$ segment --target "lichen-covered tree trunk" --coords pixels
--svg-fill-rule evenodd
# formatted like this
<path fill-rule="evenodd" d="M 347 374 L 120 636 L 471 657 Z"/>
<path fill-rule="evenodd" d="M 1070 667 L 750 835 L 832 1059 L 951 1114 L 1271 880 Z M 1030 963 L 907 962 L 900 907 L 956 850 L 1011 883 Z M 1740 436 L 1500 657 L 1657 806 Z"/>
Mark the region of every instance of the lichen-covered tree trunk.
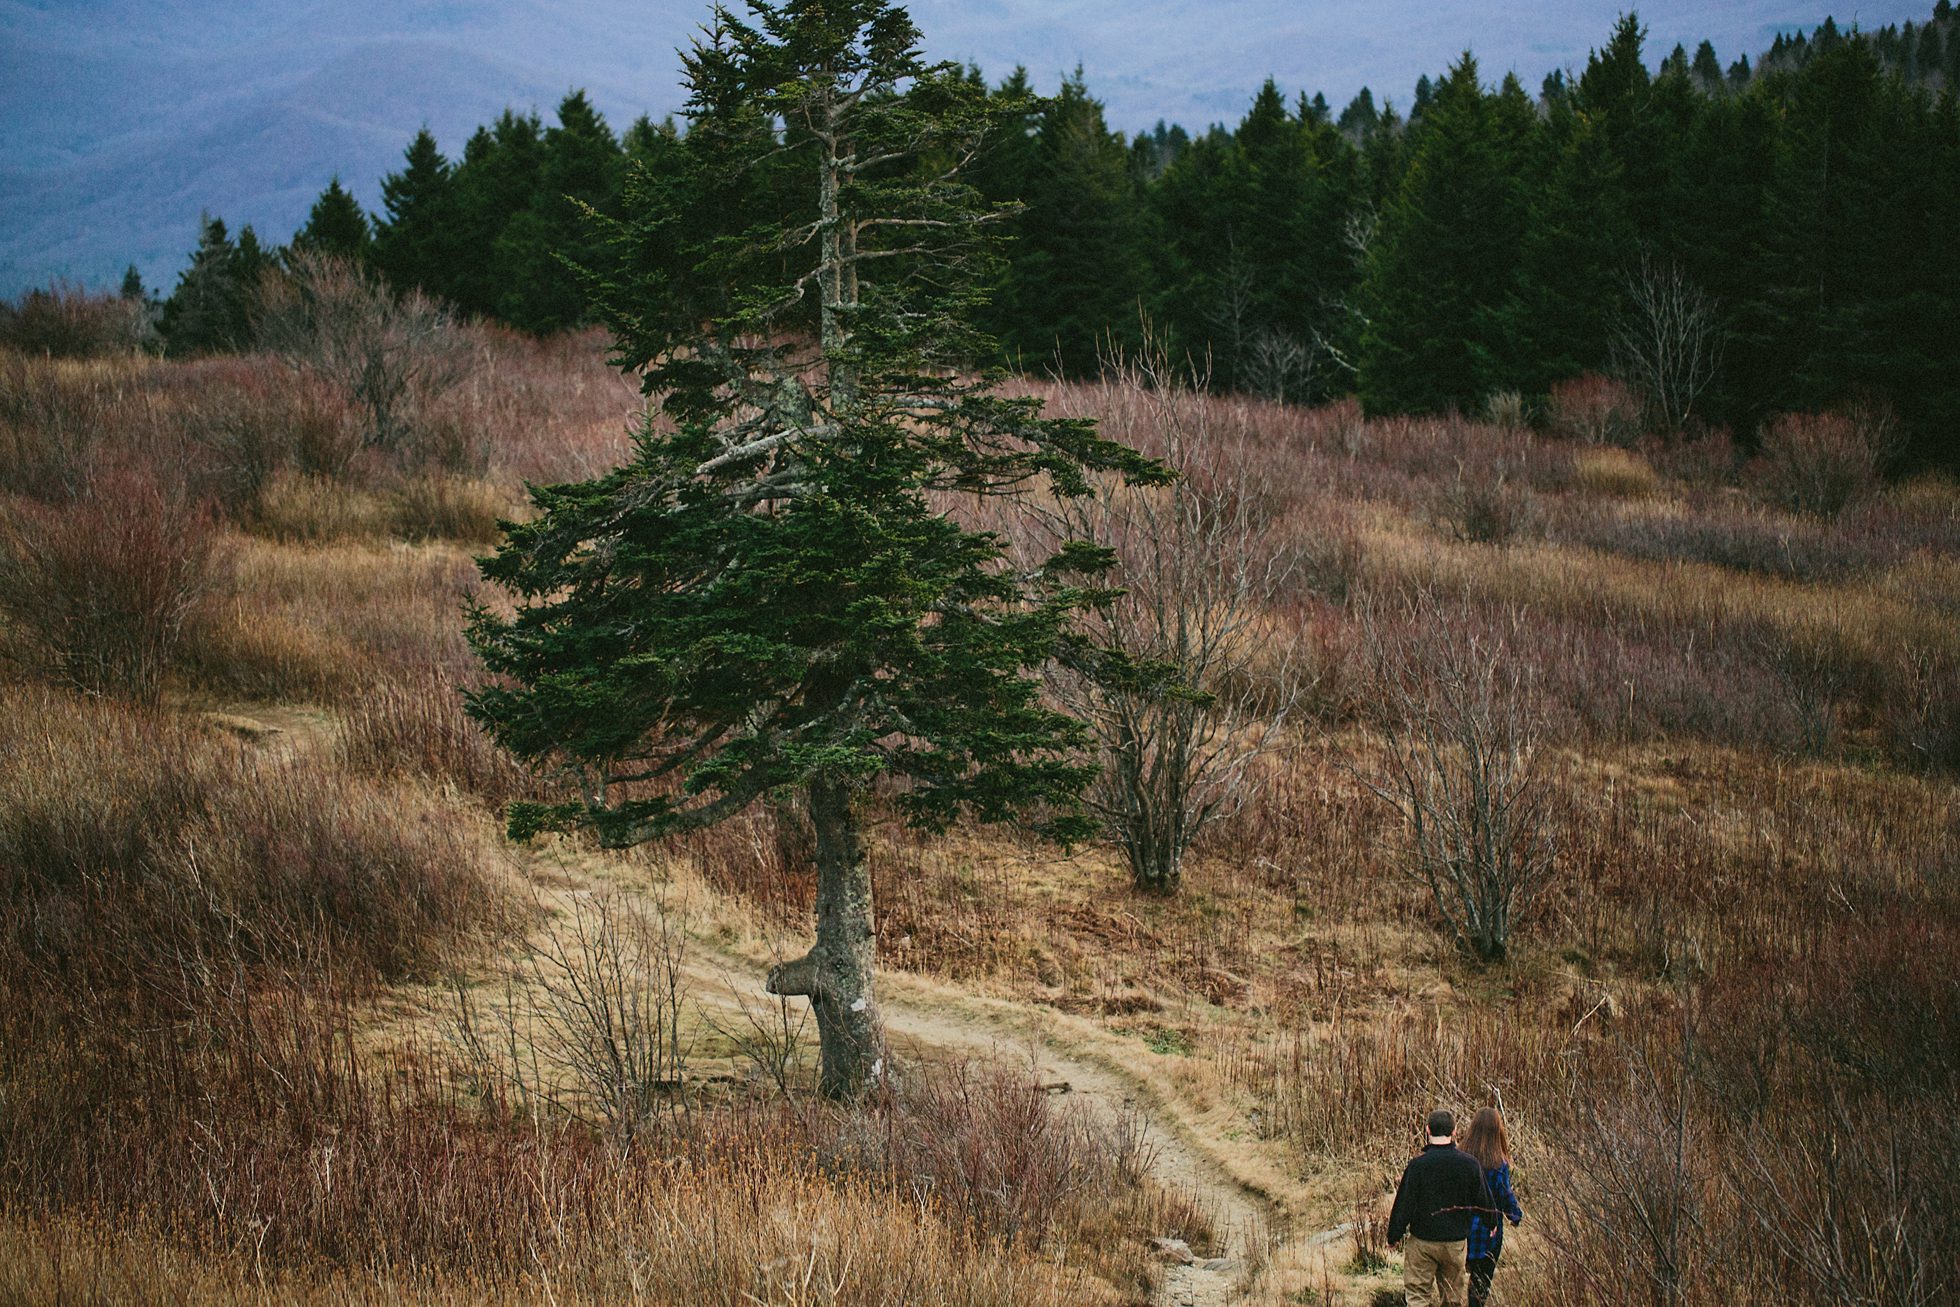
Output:
<path fill-rule="evenodd" d="M 826 1097 L 842 1100 L 855 1099 L 883 1077 L 887 1061 L 882 1022 L 874 992 L 875 942 L 870 874 L 860 840 L 848 783 L 813 779 L 808 788 L 818 874 L 815 943 L 806 956 L 771 969 L 766 989 L 774 995 L 809 997 L 817 1020 L 821 1055 L 821 1090 Z"/>

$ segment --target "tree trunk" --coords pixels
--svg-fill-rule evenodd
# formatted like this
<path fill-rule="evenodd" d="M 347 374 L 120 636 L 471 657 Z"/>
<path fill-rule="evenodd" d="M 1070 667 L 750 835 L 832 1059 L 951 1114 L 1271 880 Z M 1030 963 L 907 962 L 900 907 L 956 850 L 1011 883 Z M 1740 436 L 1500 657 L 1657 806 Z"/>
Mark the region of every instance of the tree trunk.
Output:
<path fill-rule="evenodd" d="M 815 944 L 803 958 L 771 968 L 766 987 L 772 995 L 809 997 L 817 1019 L 821 1058 L 821 1090 L 826 1097 L 843 1100 L 856 1098 L 885 1075 L 887 1064 L 882 1022 L 873 991 L 875 956 L 871 883 L 847 783 L 813 780 L 808 787 L 818 873 Z"/>
<path fill-rule="evenodd" d="M 1182 858 L 1184 851 L 1176 837 L 1157 830 L 1147 819 L 1125 835 L 1125 852 L 1131 868 L 1135 888 L 1146 893 L 1168 896 L 1177 894 L 1181 880 Z"/>

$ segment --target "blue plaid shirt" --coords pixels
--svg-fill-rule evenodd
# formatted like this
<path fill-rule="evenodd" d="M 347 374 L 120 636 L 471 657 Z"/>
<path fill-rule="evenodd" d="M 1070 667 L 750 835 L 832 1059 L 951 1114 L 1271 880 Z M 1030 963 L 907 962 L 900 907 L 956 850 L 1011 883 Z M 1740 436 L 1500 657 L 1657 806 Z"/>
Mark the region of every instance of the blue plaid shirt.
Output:
<path fill-rule="evenodd" d="M 1511 1186 L 1508 1163 L 1484 1172 L 1487 1185 L 1500 1214 L 1474 1213 L 1471 1218 L 1466 1255 L 1467 1260 L 1495 1258 L 1501 1250 L 1503 1237 L 1503 1216 L 1508 1216 L 1514 1225 L 1522 1220 L 1522 1211 Z"/>

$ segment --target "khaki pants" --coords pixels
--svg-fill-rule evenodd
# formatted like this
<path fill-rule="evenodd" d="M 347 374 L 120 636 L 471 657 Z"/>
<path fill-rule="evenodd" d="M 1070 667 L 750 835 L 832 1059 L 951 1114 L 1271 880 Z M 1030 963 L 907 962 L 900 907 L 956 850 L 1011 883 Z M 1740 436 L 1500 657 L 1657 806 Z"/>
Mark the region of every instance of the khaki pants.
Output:
<path fill-rule="evenodd" d="M 1466 1302 L 1468 1285 L 1466 1267 L 1467 1241 L 1431 1242 L 1410 1236 L 1403 1242 L 1403 1279 L 1408 1307 L 1459 1307 Z"/>

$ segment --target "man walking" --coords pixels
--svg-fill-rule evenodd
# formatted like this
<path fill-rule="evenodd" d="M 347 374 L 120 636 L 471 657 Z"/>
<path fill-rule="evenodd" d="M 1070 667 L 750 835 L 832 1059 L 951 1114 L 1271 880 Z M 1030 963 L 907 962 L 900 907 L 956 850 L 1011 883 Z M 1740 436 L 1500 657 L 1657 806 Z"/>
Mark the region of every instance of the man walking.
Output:
<path fill-rule="evenodd" d="M 1408 1163 L 1397 1191 L 1386 1236 L 1391 1248 L 1408 1237 L 1403 1251 L 1405 1293 L 1408 1307 L 1459 1307 L 1467 1298 L 1466 1252 L 1472 1212 L 1495 1210 L 1482 1169 L 1476 1158 L 1454 1147 L 1452 1113 L 1438 1109 L 1427 1117 L 1427 1143 L 1422 1153 Z"/>

